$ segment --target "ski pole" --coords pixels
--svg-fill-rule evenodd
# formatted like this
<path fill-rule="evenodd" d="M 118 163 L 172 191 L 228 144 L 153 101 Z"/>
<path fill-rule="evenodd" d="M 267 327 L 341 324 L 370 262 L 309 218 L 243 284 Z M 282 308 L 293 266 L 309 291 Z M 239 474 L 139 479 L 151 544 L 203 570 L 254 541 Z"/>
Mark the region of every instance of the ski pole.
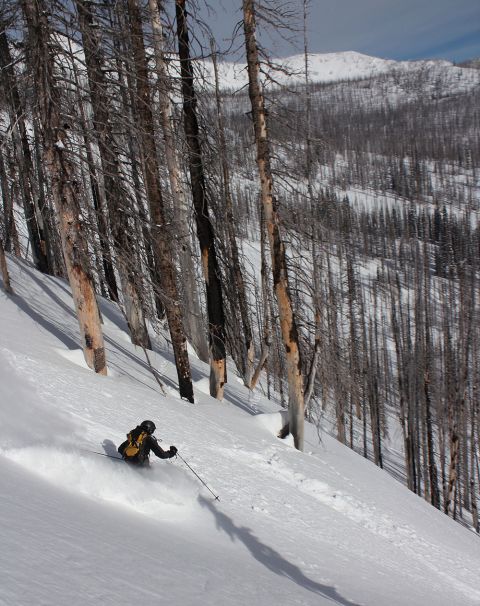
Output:
<path fill-rule="evenodd" d="M 105 453 L 101 453 L 96 451 L 92 451 L 87 449 L 82 449 L 83 452 L 87 452 L 93 454 L 94 454 L 116 460 L 123 461 L 123 459 L 122 457 L 109 455 Z"/>
<path fill-rule="evenodd" d="M 219 496 L 215 495 L 213 492 L 203 480 L 183 458 L 182 456 L 178 454 L 178 451 L 176 454 L 191 471 L 209 491 L 209 492 L 216 498 L 214 499 L 219 501 Z"/>

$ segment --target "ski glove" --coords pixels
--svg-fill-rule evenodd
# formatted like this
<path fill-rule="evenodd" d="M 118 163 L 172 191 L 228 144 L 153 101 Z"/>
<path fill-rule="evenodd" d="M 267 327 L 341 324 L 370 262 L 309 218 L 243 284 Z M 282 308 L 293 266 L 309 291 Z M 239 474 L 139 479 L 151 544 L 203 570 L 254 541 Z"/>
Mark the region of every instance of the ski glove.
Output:
<path fill-rule="evenodd" d="M 170 446 L 170 451 L 169 449 L 170 454 L 170 458 L 174 457 L 176 455 L 178 451 L 176 447 L 174 446 Z"/>

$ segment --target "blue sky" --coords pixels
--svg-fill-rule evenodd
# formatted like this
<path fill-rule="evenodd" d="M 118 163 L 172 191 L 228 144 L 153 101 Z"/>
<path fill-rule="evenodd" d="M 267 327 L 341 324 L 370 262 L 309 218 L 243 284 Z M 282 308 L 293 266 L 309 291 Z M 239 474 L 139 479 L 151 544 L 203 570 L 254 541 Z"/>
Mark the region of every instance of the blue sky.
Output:
<path fill-rule="evenodd" d="M 473 57 L 480 57 L 480 0 L 310 0 L 308 27 L 310 52 L 331 52 L 352 50 L 379 57 L 396 59 L 442 58 L 458 62 Z M 213 10 L 208 14 L 202 10 L 202 15 L 212 28 L 217 39 L 229 39 L 236 24 L 241 19 L 241 0 L 207 0 Z M 268 45 L 275 56 L 287 55 L 302 51 L 303 41 L 300 33 L 297 37 L 297 48 L 276 37 L 264 38 L 263 42 Z M 287 1 L 282 3 L 301 14 L 303 4 L 302 0 Z"/>

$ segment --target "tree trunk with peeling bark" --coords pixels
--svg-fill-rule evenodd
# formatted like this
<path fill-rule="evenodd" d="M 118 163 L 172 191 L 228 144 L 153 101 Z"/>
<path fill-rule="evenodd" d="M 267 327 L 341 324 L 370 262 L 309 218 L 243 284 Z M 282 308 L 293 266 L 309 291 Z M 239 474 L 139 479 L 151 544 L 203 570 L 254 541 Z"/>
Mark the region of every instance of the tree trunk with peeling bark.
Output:
<path fill-rule="evenodd" d="M 208 346 L 195 274 L 194 260 L 189 227 L 189 211 L 187 198 L 181 181 L 181 171 L 176 150 L 172 119 L 172 110 L 170 97 L 171 87 L 171 79 L 167 70 L 164 54 L 164 42 L 163 29 L 157 0 L 149 0 L 150 19 L 152 28 L 155 65 L 157 76 L 160 113 L 160 122 L 165 145 L 165 159 L 167 165 L 176 226 L 177 257 L 181 270 L 182 280 L 181 287 L 185 327 L 192 345 L 200 359 L 204 362 L 208 362 L 209 358 Z"/>
<path fill-rule="evenodd" d="M 50 47 L 50 31 L 47 8 L 43 0 L 22 0 L 22 7 L 28 31 L 28 47 L 27 60 L 34 77 L 37 105 L 42 132 L 44 161 L 51 183 L 51 189 L 59 222 L 63 253 L 80 329 L 82 347 L 87 365 L 97 373 L 107 375 L 107 370 L 104 343 L 99 312 L 94 289 L 93 279 L 90 273 L 88 248 L 81 219 L 81 209 L 79 203 L 80 194 L 74 168 L 68 153 L 68 123 L 61 118 L 61 99 L 58 87 L 55 81 L 53 56 Z"/>
<path fill-rule="evenodd" d="M 189 36 L 186 18 L 185 0 L 176 0 L 177 33 L 181 71 L 184 121 L 187 145 L 190 176 L 197 231 L 200 247 L 204 279 L 206 284 L 207 306 L 209 329 L 210 371 L 210 394 L 219 400 L 223 399 L 226 375 L 225 325 L 222 288 L 216 253 L 213 227 L 209 215 L 209 208 L 205 185 L 205 179 L 196 108 L 196 97 L 193 82 L 193 71 L 190 57 Z"/>
<path fill-rule="evenodd" d="M 97 138 L 105 186 L 105 196 L 116 259 L 116 264 L 120 279 L 126 318 L 130 331 L 131 339 L 133 344 L 150 349 L 151 345 L 147 329 L 138 285 L 137 268 L 133 266 L 131 258 L 133 243 L 131 234 L 132 230 L 128 217 L 128 212 L 132 206 L 129 194 L 122 184 L 118 159 L 116 151 L 117 147 L 112 131 L 107 108 L 108 99 L 106 83 L 103 68 L 102 54 L 92 11 L 92 2 L 88 0 L 76 0 L 84 49 L 93 115 L 93 124 Z M 104 248 L 108 247 L 104 236 Z M 108 256 L 108 249 L 103 252 Z M 103 214 L 100 207 L 98 213 Z"/>
<path fill-rule="evenodd" d="M 155 129 L 151 105 L 151 97 L 147 59 L 144 43 L 140 9 L 137 0 L 127 0 L 133 51 L 137 98 L 137 112 L 139 120 L 140 140 L 143 151 L 143 163 L 146 192 L 150 210 L 151 230 L 158 284 L 160 284 L 164 298 L 164 304 L 174 352 L 179 386 L 180 396 L 193 403 L 194 399 L 187 345 L 177 287 L 172 249 L 169 242 L 170 236 L 167 231 L 163 199 L 158 169 L 158 158 L 154 135 Z"/>
<path fill-rule="evenodd" d="M 287 268 L 284 244 L 281 237 L 277 203 L 273 193 L 273 180 L 271 168 L 271 157 L 266 119 L 265 103 L 260 84 L 260 66 L 256 35 L 255 5 L 253 0 L 243 0 L 243 19 L 249 81 L 249 94 L 251 103 L 257 152 L 257 163 L 261 184 L 261 197 L 269 239 L 274 286 L 279 312 L 282 338 L 286 355 L 289 392 L 289 428 L 297 449 L 303 450 L 304 436 L 304 389 L 297 329 L 289 289 Z"/>

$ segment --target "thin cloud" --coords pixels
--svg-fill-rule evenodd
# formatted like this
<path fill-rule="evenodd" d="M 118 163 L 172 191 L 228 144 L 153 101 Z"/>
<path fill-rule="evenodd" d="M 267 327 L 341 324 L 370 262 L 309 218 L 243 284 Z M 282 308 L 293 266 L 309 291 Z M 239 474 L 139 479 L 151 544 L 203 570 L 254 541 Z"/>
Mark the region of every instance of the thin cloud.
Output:
<path fill-rule="evenodd" d="M 480 1 L 471 0 L 379 0 L 311 0 L 309 9 L 308 30 L 310 52 L 333 52 L 351 50 L 385 58 L 400 59 L 431 58 L 436 57 L 458 61 L 475 56 L 480 56 Z M 240 16 L 241 0 L 210 0 L 210 5 L 217 9 L 216 19 L 209 20 L 217 39 L 228 38 Z M 276 42 L 274 52 L 283 55 L 301 51 L 304 43 L 299 33 L 296 47 L 281 41 Z M 302 14 L 303 4 L 302 0 L 294 0 L 289 6 L 293 11 L 297 5 L 298 15 Z"/>

